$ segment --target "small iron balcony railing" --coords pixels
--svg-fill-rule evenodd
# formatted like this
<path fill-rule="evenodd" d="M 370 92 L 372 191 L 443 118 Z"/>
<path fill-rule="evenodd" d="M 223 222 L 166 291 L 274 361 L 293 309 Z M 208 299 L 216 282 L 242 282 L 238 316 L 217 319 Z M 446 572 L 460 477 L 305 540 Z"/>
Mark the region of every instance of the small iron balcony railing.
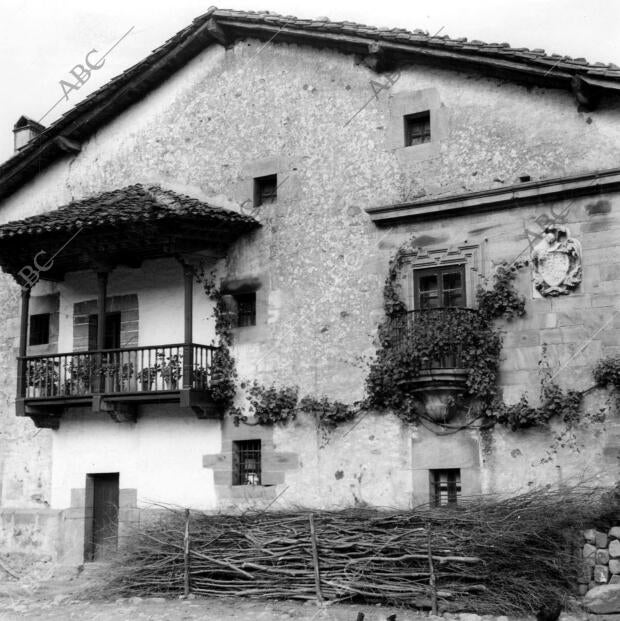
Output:
<path fill-rule="evenodd" d="M 23 376 L 21 396 L 26 399 L 47 399 L 57 397 L 66 398 L 87 396 L 98 393 L 111 394 L 170 391 L 179 390 L 183 384 L 183 372 L 184 344 L 163 345 L 30 356 L 21 359 Z M 208 390 L 212 385 L 213 357 L 217 347 L 192 344 L 192 359 L 190 388 L 198 390 Z"/>
<path fill-rule="evenodd" d="M 425 360 L 423 367 L 431 369 L 435 368 L 444 369 L 459 368 L 463 366 L 462 355 L 462 339 L 458 338 L 461 331 L 474 329 L 472 325 L 479 316 L 479 312 L 475 309 L 458 307 L 444 307 L 438 308 L 408 311 L 391 319 L 383 336 L 389 343 L 389 347 L 405 352 L 411 347 L 423 342 L 426 348 L 431 354 Z"/>

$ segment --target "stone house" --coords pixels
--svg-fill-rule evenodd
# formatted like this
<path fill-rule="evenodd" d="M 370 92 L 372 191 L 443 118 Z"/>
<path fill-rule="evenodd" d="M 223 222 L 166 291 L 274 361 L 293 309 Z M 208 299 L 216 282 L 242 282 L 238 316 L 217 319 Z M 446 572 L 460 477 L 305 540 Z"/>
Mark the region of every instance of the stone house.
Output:
<path fill-rule="evenodd" d="M 620 470 L 620 424 L 611 389 L 594 385 L 592 372 L 599 360 L 620 354 L 620 68 L 510 46 L 318 20 L 211 9 L 145 59 L 98 90 L 46 129 L 24 116 L 15 125 L 16 155 L 0 166 L 1 362 L 0 447 L 2 547 L 8 551 L 43 551 L 69 564 L 100 557 L 152 502 L 227 511 L 248 507 L 344 507 L 364 504 L 407 508 L 423 502 L 452 503 L 475 493 L 506 493 L 579 479 L 615 482 Z M 248 414 L 247 381 L 349 406 L 363 399 L 369 368 L 381 340 L 386 277 L 392 273 L 406 333 L 430 317 L 435 326 L 463 315 L 478 317 L 478 286 L 488 286 L 502 261 L 518 266 L 513 286 L 526 303 L 517 317 L 492 319 L 503 340 L 497 385 L 506 405 L 518 403 L 524 394 L 535 410 L 542 368 L 562 390 L 580 390 L 582 421 L 570 425 L 557 416 L 542 426 L 485 425 L 485 417 L 451 397 L 465 390 L 469 369 L 455 360 L 464 352 L 447 349 L 452 362 L 434 358 L 412 389 L 421 417 L 407 421 L 388 408 L 361 407 L 332 428 L 318 425 L 316 412 L 301 411 L 285 425 L 237 424 L 213 394 L 222 383 L 221 336 L 214 319 L 225 305 L 237 378 L 233 413 Z"/>

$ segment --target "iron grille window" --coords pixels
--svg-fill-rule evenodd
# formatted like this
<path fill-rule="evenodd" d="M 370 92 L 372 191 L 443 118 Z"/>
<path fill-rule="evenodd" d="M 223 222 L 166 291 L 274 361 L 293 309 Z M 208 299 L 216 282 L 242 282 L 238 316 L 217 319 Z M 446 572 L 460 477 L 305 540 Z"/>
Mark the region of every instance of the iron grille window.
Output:
<path fill-rule="evenodd" d="M 261 485 L 261 440 L 246 440 L 242 441 L 233 441 L 233 485 Z"/>
<path fill-rule="evenodd" d="M 277 197 L 277 174 L 254 178 L 254 206 L 257 207 L 266 204 L 270 204 L 276 201 Z"/>
<path fill-rule="evenodd" d="M 424 143 L 431 141 L 430 111 L 426 111 L 421 113 L 408 115 L 404 116 L 405 134 L 405 146 L 411 146 Z"/>
<path fill-rule="evenodd" d="M 447 469 L 443 470 L 430 470 L 430 504 L 436 507 L 456 505 L 461 492 L 461 484 L 460 469 Z"/>
<path fill-rule="evenodd" d="M 415 309 L 426 309 L 448 307 L 465 307 L 466 303 L 465 276 L 465 269 L 463 264 L 453 266 L 446 266 L 430 269 L 424 269 L 414 270 L 414 285 Z"/>
<path fill-rule="evenodd" d="M 49 343 L 49 336 L 50 316 L 49 312 L 44 314 L 38 314 L 30 316 L 30 324 L 29 345 L 33 346 L 47 344 Z"/>

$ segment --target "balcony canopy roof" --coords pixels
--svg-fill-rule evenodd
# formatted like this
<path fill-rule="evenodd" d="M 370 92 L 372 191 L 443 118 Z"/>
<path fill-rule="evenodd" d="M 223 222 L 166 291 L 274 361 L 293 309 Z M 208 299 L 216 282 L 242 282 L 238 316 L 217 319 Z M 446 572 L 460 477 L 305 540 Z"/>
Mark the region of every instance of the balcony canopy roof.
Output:
<path fill-rule="evenodd" d="M 175 256 L 209 250 L 222 256 L 229 244 L 243 234 L 261 226 L 254 218 L 155 186 L 136 185 L 103 193 L 87 199 L 72 202 L 55 210 L 0 226 L 0 265 L 4 271 L 16 277 L 25 266 L 37 267 L 34 261 L 49 268 L 40 273 L 41 279 L 60 280 L 67 272 L 92 269 L 99 270 L 122 265 L 138 267 L 144 260 Z"/>

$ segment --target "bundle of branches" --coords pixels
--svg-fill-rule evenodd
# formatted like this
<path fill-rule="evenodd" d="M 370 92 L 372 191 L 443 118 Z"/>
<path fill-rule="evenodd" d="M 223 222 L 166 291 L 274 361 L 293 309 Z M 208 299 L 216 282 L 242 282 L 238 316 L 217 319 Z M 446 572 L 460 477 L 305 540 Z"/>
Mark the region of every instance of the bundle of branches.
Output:
<path fill-rule="evenodd" d="M 301 511 L 212 515 L 192 511 L 188 528 L 183 511 L 168 511 L 164 517 L 137 530 L 128 542 L 106 591 L 111 595 L 181 595 L 188 586 L 196 595 L 307 599 L 350 600 L 425 608 L 438 604 L 439 610 L 465 610 L 489 614 L 533 613 L 549 602 L 565 600 L 575 585 L 580 567 L 577 531 L 588 526 L 608 524 L 620 511 L 620 489 L 611 492 L 600 488 L 574 487 L 557 491 L 539 490 L 506 499 L 479 497 L 449 510 L 424 507 L 409 511 L 349 510 L 339 511 Z M 183 542 L 189 540 L 189 556 Z"/>

